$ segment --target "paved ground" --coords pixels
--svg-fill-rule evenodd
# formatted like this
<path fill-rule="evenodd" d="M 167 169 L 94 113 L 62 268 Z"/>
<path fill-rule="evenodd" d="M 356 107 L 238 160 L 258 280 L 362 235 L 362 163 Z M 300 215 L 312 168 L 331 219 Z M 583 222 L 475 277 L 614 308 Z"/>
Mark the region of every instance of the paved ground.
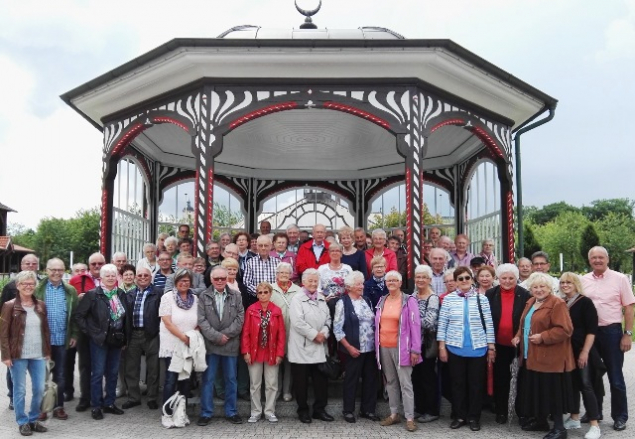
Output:
<path fill-rule="evenodd" d="M 90 416 L 90 412 L 78 413 L 74 410 L 77 400 L 66 404 L 70 418 L 66 421 L 50 420 L 44 424 L 50 429 L 42 438 L 62 437 L 67 439 L 76 438 L 172 438 L 176 437 L 203 438 L 212 435 L 216 439 L 242 437 L 311 438 L 356 438 L 432 436 L 442 436 L 448 438 L 479 437 L 486 438 L 542 438 L 542 433 L 525 433 L 515 424 L 509 429 L 494 422 L 494 415 L 485 411 L 482 420 L 482 431 L 473 434 L 465 427 L 459 430 L 449 430 L 449 407 L 444 404 L 441 420 L 430 424 L 419 424 L 420 430 L 413 434 L 404 431 L 403 424 L 384 428 L 370 421 L 362 419 L 355 424 L 346 423 L 338 412 L 342 403 L 331 397 L 330 413 L 336 416 L 336 421 L 331 423 L 316 421 L 309 425 L 302 424 L 290 414 L 295 410 L 294 403 L 279 403 L 280 421 L 277 425 L 272 425 L 264 421 L 254 424 L 233 425 L 219 417 L 214 418 L 213 422 L 205 428 L 192 425 L 185 428 L 167 430 L 161 427 L 159 411 L 151 411 L 144 405 L 129 410 L 122 416 L 106 415 L 103 421 L 94 421 Z M 0 380 L 0 434 L 3 439 L 20 437 L 13 412 L 7 409 L 8 403 L 4 373 L 5 369 L 1 367 Z M 624 368 L 628 391 L 631 416 L 635 416 L 635 352 L 631 351 L 627 356 Z M 603 437 L 625 439 L 635 437 L 635 420 L 631 420 L 626 431 L 619 433 L 612 430 L 610 420 L 601 424 Z M 583 429 L 570 431 L 569 438 L 583 438 L 586 431 L 586 425 Z M 242 415 L 246 417 L 248 413 L 248 402 L 240 405 Z M 196 409 L 189 409 L 190 418 L 195 422 L 197 413 Z M 384 412 L 387 408 L 383 403 L 379 412 Z M 605 411 L 605 416 L 610 413 L 608 406 Z M 605 401 L 610 401 L 610 395 L 607 394 Z M 123 403 L 121 398 L 117 404 Z M 34 433 L 36 437 L 41 435 Z"/>

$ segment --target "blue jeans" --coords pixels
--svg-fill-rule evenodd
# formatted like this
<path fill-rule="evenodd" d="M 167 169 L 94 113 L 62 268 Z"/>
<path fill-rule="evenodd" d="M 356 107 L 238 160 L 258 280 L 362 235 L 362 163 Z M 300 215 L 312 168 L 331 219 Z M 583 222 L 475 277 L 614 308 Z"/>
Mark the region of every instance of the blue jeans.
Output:
<path fill-rule="evenodd" d="M 65 382 L 65 372 L 66 352 L 66 348 L 63 344 L 62 346 L 51 346 L 51 360 L 56 364 L 52 370 L 53 380 L 57 385 L 57 400 L 55 408 L 59 408 L 64 406 Z"/>
<path fill-rule="evenodd" d="M 97 345 L 93 340 L 90 340 L 91 370 L 91 408 L 96 409 L 105 406 L 109 406 L 115 404 L 119 365 L 121 356 L 121 348 L 117 348 L 111 347 L 105 344 L 102 346 Z M 102 384 L 105 376 L 106 382 L 106 395 L 104 399 Z"/>
<path fill-rule="evenodd" d="M 42 359 L 12 359 L 13 364 L 10 370 L 13 383 L 13 398 L 16 420 L 19 426 L 37 421 L 40 412 L 40 407 L 43 396 L 45 384 L 46 366 L 46 360 Z M 30 410 L 28 416 L 25 412 L 26 382 L 26 375 L 28 369 L 32 384 L 32 396 Z"/>
<path fill-rule="evenodd" d="M 201 392 L 201 417 L 212 417 L 214 408 L 212 391 L 218 365 L 221 364 L 224 375 L 225 383 L 225 416 L 233 416 L 237 414 L 237 382 L 236 378 L 237 360 L 237 356 L 223 356 L 215 354 L 206 355 L 207 368 L 204 373 Z"/>
<path fill-rule="evenodd" d="M 165 365 L 165 381 L 163 387 L 163 403 L 172 396 L 177 389 L 181 395 L 183 395 L 187 398 L 189 397 L 190 389 L 190 379 L 178 380 L 178 373 L 168 371 L 171 361 L 171 357 L 163 358 Z"/>
<path fill-rule="evenodd" d="M 595 341 L 595 346 L 599 353 L 607 369 L 607 373 L 610 385 L 611 395 L 611 416 L 614 421 L 621 421 L 626 422 L 628 419 L 628 408 L 625 379 L 623 373 L 624 354 L 620 348 L 620 343 L 623 335 L 622 324 L 614 324 L 600 327 L 599 326 Z M 602 414 L 602 397 L 598 397 L 598 403 L 599 413 Z"/>

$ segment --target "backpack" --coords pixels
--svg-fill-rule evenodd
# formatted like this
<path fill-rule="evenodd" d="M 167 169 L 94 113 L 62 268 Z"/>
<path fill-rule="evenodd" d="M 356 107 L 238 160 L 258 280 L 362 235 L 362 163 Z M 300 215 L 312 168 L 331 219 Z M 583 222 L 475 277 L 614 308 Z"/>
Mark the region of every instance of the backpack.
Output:
<path fill-rule="evenodd" d="M 168 428 L 180 428 L 190 424 L 190 421 L 186 413 L 186 398 L 177 391 L 177 392 L 164 402 L 162 410 L 163 414 L 161 420 L 163 427 Z M 168 415 L 168 409 L 172 413 Z"/>
<path fill-rule="evenodd" d="M 53 380 L 51 370 L 54 368 L 55 364 L 54 362 L 49 360 L 46 365 L 46 379 L 45 388 L 43 396 L 40 407 L 40 411 L 43 413 L 52 412 L 56 406 L 57 402 L 58 389 L 57 384 Z"/>

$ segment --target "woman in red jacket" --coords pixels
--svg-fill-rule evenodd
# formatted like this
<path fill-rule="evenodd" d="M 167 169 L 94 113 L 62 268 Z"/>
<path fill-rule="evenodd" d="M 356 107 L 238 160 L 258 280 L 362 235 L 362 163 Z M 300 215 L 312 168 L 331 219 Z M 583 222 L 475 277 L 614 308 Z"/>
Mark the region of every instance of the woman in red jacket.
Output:
<path fill-rule="evenodd" d="M 247 308 L 241 339 L 241 351 L 248 366 L 250 378 L 251 410 L 251 415 L 247 422 L 254 423 L 262 417 L 261 391 L 262 377 L 264 371 L 265 383 L 265 394 L 266 398 L 264 414 L 266 419 L 271 423 L 279 421 L 275 414 L 275 406 L 278 387 L 278 368 L 284 358 L 286 337 L 284 322 L 281 309 L 270 301 L 273 289 L 269 283 L 263 281 L 257 285 L 256 290 L 258 301 Z"/>

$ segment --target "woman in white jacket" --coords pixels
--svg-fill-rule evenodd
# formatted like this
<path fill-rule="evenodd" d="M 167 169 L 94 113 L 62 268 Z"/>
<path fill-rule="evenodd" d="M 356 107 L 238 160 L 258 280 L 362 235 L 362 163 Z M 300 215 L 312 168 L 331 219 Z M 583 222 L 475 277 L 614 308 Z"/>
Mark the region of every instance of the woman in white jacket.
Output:
<path fill-rule="evenodd" d="M 328 378 L 318 370 L 318 365 L 326 361 L 326 342 L 329 336 L 329 330 L 331 323 L 330 313 L 324 297 L 318 290 L 319 278 L 318 270 L 312 269 L 306 269 L 302 276 L 303 289 L 292 298 L 290 306 L 290 326 L 288 346 L 288 356 L 291 366 L 294 388 L 298 405 L 298 413 L 300 421 L 304 423 L 311 423 L 307 401 L 308 385 L 308 377 L 311 376 L 314 390 L 315 398 L 313 406 L 313 418 L 325 421 L 334 421 L 333 417 L 326 412 L 328 383 Z"/>

